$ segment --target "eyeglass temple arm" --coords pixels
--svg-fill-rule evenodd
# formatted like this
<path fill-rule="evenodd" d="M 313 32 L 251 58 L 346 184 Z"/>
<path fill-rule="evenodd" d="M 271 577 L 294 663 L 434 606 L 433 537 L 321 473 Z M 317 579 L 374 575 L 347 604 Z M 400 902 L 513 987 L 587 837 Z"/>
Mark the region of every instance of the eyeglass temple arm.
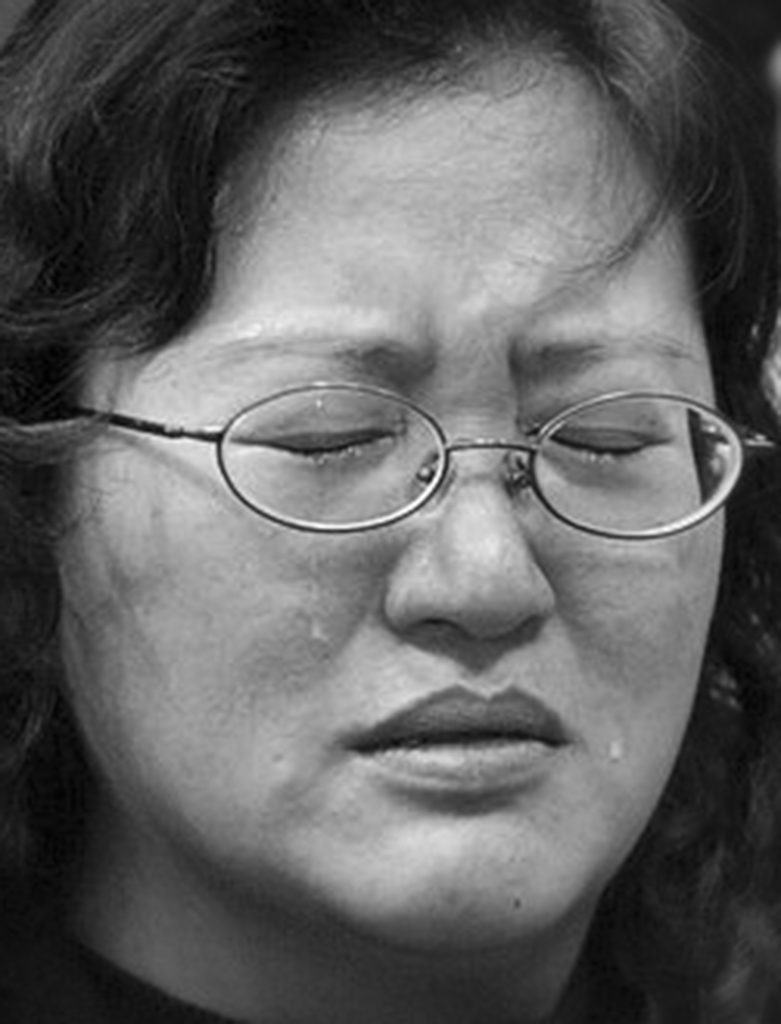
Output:
<path fill-rule="evenodd" d="M 109 413 L 87 407 L 71 407 L 67 412 L 73 417 L 91 419 L 135 432 L 173 439 L 186 439 L 212 443 L 219 443 L 225 431 L 210 428 L 198 429 L 191 429 L 118 413 Z M 448 451 L 455 451 L 465 448 L 495 447 L 533 452 L 537 445 L 512 442 L 499 442 L 489 439 L 481 439 L 467 440 L 458 438 L 447 445 Z M 750 453 L 758 453 L 779 451 L 779 444 L 763 434 L 746 432 L 741 438 L 744 447 Z"/>
<path fill-rule="evenodd" d="M 108 413 L 86 407 L 73 407 L 68 411 L 72 417 L 91 419 L 134 432 L 141 433 L 173 439 L 186 439 L 218 444 L 224 431 L 213 429 L 190 429 L 179 426 L 166 424 L 141 418 L 133 417 L 118 413 Z"/>

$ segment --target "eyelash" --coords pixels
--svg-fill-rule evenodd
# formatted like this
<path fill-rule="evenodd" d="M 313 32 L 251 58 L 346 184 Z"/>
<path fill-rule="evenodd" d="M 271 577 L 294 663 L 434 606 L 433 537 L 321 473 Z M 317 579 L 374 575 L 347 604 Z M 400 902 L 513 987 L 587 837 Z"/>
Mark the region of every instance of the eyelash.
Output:
<path fill-rule="evenodd" d="M 302 435 L 297 438 L 282 439 L 275 445 L 289 454 L 316 461 L 326 461 L 330 459 L 347 458 L 361 449 L 387 441 L 393 441 L 399 436 L 388 431 L 376 431 L 372 433 L 368 432 L 363 433 L 316 435 Z M 337 443 L 333 443 L 333 439 L 337 439 Z"/>
<path fill-rule="evenodd" d="M 631 445 L 613 446 L 574 439 L 568 439 L 554 436 L 553 441 L 568 449 L 586 454 L 596 459 L 605 458 L 619 459 L 636 455 L 661 442 L 654 439 L 646 438 L 638 439 L 637 443 Z"/>

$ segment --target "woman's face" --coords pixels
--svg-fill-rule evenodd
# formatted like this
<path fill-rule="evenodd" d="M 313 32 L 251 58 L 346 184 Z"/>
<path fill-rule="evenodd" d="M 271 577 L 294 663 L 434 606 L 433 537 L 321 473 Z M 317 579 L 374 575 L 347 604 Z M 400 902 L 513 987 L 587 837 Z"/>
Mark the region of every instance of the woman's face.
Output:
<path fill-rule="evenodd" d="M 405 522 L 364 534 L 325 536 L 287 530 L 249 512 L 222 484 L 210 445 L 112 431 L 102 436 L 76 467 L 62 558 L 66 597 L 64 646 L 76 712 L 104 786 L 86 888 L 124 877 L 128 920 L 155 896 L 158 917 L 198 931 L 197 913 L 261 930 L 272 921 L 303 922 L 360 943 L 441 956 L 511 949 L 574 956 L 600 896 L 651 816 L 673 765 L 695 694 L 719 571 L 723 522 L 717 517 L 686 534 L 649 542 L 601 540 L 553 520 L 535 499 L 508 494 L 496 451 L 456 454 L 452 480 L 441 496 Z M 103 363 L 94 369 L 84 401 L 193 428 L 218 425 L 257 399 L 289 386 L 324 380 L 379 384 L 419 403 L 438 418 L 450 437 L 505 437 L 584 398 L 623 388 L 650 388 L 712 401 L 712 375 L 680 234 L 668 226 L 621 264 L 603 260 L 647 198 L 642 180 L 594 100 L 574 78 L 558 77 L 507 95 L 429 96 L 391 111 L 339 109 L 294 126 L 260 187 L 261 171 L 247 160 L 226 202 L 217 281 L 210 307 L 185 335 L 154 355 Z M 515 724 L 528 720 L 530 737 L 500 742 L 480 730 L 503 703 Z M 360 741 L 394 716 L 408 713 L 397 748 L 363 748 Z"/>

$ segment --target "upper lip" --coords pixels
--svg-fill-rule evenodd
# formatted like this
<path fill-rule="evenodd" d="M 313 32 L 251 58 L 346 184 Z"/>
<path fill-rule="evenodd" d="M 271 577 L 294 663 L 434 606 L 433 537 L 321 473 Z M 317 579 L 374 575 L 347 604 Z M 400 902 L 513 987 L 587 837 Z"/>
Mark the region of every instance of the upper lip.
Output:
<path fill-rule="evenodd" d="M 422 745 L 428 743 L 466 743 L 505 737 L 509 739 L 537 741 L 552 746 L 561 746 L 569 740 L 561 717 L 537 697 L 512 687 L 487 697 L 479 695 L 464 687 L 452 687 L 435 693 L 415 702 L 364 731 L 352 735 L 347 743 L 349 747 L 362 753 L 371 753 L 394 747 Z"/>

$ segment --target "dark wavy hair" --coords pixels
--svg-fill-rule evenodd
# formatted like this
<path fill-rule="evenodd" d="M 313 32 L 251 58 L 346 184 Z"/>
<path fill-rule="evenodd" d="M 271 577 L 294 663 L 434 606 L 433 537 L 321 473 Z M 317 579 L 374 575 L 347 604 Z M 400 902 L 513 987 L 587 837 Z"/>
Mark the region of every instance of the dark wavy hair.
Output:
<path fill-rule="evenodd" d="M 77 860 L 92 789 L 88 758 L 69 713 L 57 644 L 59 588 L 56 554 L 58 493 L 67 463 L 77 457 L 89 429 L 63 421 L 95 350 L 147 351 L 168 343 L 210 299 L 220 187 L 243 152 L 266 146 L 300 104 L 348 95 L 366 100 L 458 86 L 497 55 L 522 67 L 529 52 L 578 70 L 592 83 L 654 173 L 656 203 L 639 218 L 632 246 L 671 212 L 687 230 L 720 408 L 736 420 L 777 438 L 779 426 L 762 382 L 777 309 L 777 231 L 772 178 L 771 107 L 694 1 L 664 0 L 37 0 L 0 57 L 0 879 L 6 892 L 55 893 Z M 693 715 L 673 776 L 644 835 L 602 901 L 587 950 L 606 986 L 629 996 L 648 1021 L 696 1020 L 744 1024 L 767 1019 L 781 971 L 779 807 L 781 793 L 781 467 L 773 457 L 751 465 L 729 510 L 722 582 Z"/>

